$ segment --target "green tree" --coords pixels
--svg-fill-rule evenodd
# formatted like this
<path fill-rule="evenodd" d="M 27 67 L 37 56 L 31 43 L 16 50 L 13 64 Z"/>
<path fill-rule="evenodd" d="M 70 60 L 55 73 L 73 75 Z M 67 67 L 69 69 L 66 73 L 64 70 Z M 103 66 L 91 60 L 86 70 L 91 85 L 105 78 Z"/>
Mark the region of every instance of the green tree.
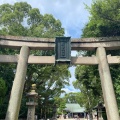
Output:
<path fill-rule="evenodd" d="M 48 14 L 42 15 L 39 10 L 38 8 L 32 8 L 28 3 L 24 2 L 17 2 L 13 5 L 7 4 L 0 5 L 0 18 L 1 16 L 0 23 L 0 34 L 3 35 L 27 36 L 41 37 L 54 38 L 57 36 L 63 36 L 64 34 L 64 29 L 60 26 L 62 26 L 60 20 L 56 20 L 53 16 Z M 61 88 L 62 88 L 69 84 L 68 78 L 70 77 L 70 72 L 68 71 L 68 67 L 65 65 L 61 66 L 47 65 L 36 65 L 30 64 L 32 65 L 28 65 L 28 68 L 26 80 L 23 97 L 20 114 L 20 117 L 24 117 L 27 115 L 25 107 L 26 98 L 26 92 L 29 92 L 31 84 L 36 82 L 37 86 L 37 91 L 41 97 L 42 98 L 43 96 L 44 100 L 41 101 L 40 97 L 39 100 L 39 109 L 43 108 L 41 105 L 45 104 L 46 106 L 44 108 L 47 107 L 47 104 L 53 104 L 54 100 L 53 98 L 56 96 L 60 96 L 61 93 L 65 91 L 61 90 Z M 5 77 L 9 77 L 10 83 L 10 84 L 7 82 L 7 79 L 3 79 L 6 80 L 6 85 L 8 85 L 9 84 L 9 92 L 11 89 L 12 83 L 14 76 L 16 65 L 6 66 L 0 65 L 1 69 L 0 73 L 0 77 L 3 78 L 2 71 L 9 70 L 8 73 L 12 72 L 13 73 L 9 76 L 5 76 Z M 48 56 L 54 55 L 54 51 L 50 51 L 46 50 L 47 51 L 42 51 L 38 50 L 34 51 L 33 52 L 32 49 L 30 54 L 34 55 L 43 56 L 47 55 Z M 19 51 L 10 49 L 1 49 L 1 54 L 15 54 L 15 53 L 19 54 Z M 8 101 L 9 97 L 8 95 L 6 104 L 8 104 Z M 3 119 L 5 115 L 1 115 Z M 5 71 L 6 75 L 8 74 Z"/>
<path fill-rule="evenodd" d="M 65 110 L 66 106 L 66 101 L 64 97 L 60 98 L 61 97 L 55 97 L 55 103 L 57 107 L 57 114 L 60 115 L 67 113 L 66 112 Z"/>
<path fill-rule="evenodd" d="M 88 112 L 90 116 L 91 120 L 92 118 L 92 109 L 96 106 L 98 102 L 102 102 L 99 100 L 101 100 L 100 98 L 101 94 L 100 79 L 99 81 L 98 72 L 96 68 L 95 70 L 95 66 L 91 66 L 79 65 L 78 67 L 77 65 L 75 72 L 75 76 L 77 80 L 74 83 L 73 81 L 73 85 L 76 89 L 80 89 L 80 92 L 76 94 L 76 99 L 77 103 L 78 103 L 86 109 L 86 112 Z"/>
<path fill-rule="evenodd" d="M 66 94 L 65 94 L 64 98 L 67 104 L 68 103 L 77 103 L 76 98 L 76 93 L 71 92 Z"/>
<path fill-rule="evenodd" d="M 113 1 L 107 0 L 94 0 L 94 1 L 91 6 L 92 7 L 87 7 L 88 11 L 89 9 L 90 16 L 88 24 L 87 24 L 83 30 L 83 32 L 82 36 L 85 37 L 102 37 L 106 36 L 104 37 L 111 36 L 119 36 L 120 34 L 120 23 L 119 18 L 120 20 L 120 14 L 119 10 L 120 6 L 120 1 L 118 0 L 111 0 Z"/>
<path fill-rule="evenodd" d="M 94 0 L 91 6 L 92 7 L 88 7 L 87 5 L 87 9 L 88 9 L 90 14 L 89 21 L 85 26 L 83 30 L 82 38 L 83 37 L 105 37 L 116 36 L 120 36 L 120 20 L 119 22 L 120 14 L 119 10 L 120 8 L 120 1 L 118 0 L 111 0 L 113 1 L 107 0 Z M 101 96 L 100 91 L 97 91 L 98 88 L 99 90 L 100 84 L 99 76 L 98 74 L 96 75 L 96 72 L 91 73 L 91 71 L 97 71 L 98 68 L 93 66 L 94 67 L 87 67 L 83 69 L 83 67 L 81 66 L 77 66 L 76 72 L 77 74 L 75 75 L 79 75 L 77 79 L 81 83 L 80 81 L 86 82 L 83 86 L 87 88 L 91 87 L 90 88 L 93 92 L 93 97 L 96 98 L 95 95 L 95 93 Z M 118 103 L 119 108 L 120 110 L 119 99 L 120 101 L 119 96 L 120 91 L 119 86 L 119 77 L 120 79 L 118 72 L 120 66 L 118 65 L 110 65 L 110 68 L 113 81 L 116 94 L 116 96 Z M 107 51 L 107 54 L 115 55 L 119 55 L 119 50 L 114 50 L 116 51 Z M 86 51 L 88 52 L 84 52 L 85 54 L 83 55 L 87 56 L 91 56 L 92 54 L 96 54 L 95 51 Z M 97 81 L 98 84 L 91 84 L 96 76 L 97 79 L 94 81 Z M 82 77 L 83 73 L 84 75 L 83 70 L 86 71 L 88 71 L 84 78 Z M 78 70 L 79 68 L 79 72 Z M 86 77 L 86 81 L 85 79 Z M 98 101 L 99 103 L 99 100 Z"/>
<path fill-rule="evenodd" d="M 0 80 L 0 92 L 1 90 L 0 99 L 0 105 L 3 103 L 4 99 L 7 89 L 7 87 L 5 82 L 1 77 Z"/>

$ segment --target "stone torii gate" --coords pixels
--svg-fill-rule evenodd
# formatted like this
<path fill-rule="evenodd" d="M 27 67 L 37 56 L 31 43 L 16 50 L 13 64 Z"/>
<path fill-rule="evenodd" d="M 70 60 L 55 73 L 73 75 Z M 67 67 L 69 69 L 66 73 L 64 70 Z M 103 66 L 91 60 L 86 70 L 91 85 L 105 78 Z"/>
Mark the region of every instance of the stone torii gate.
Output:
<path fill-rule="evenodd" d="M 28 37 L 8 36 L 0 36 L 0 46 L 3 47 L 15 49 L 21 49 L 19 55 L 0 55 L 0 63 L 17 63 L 17 69 L 12 88 L 11 92 L 11 96 L 9 102 L 8 109 L 6 115 L 6 119 L 4 120 L 18 120 L 18 118 L 20 107 L 22 96 L 25 80 L 27 68 L 27 64 L 54 64 L 55 62 L 55 57 L 53 56 L 35 56 L 29 55 L 29 51 L 33 49 L 40 50 L 54 50 L 55 45 L 55 41 L 54 39 L 46 38 L 36 38 Z M 113 50 L 120 49 L 120 37 L 104 37 L 100 38 L 95 38 L 71 39 L 71 49 L 74 50 L 96 50 L 96 56 L 86 57 L 71 57 L 71 64 L 75 65 L 79 64 L 90 65 L 98 65 L 99 69 L 99 72 L 101 80 L 102 90 L 106 109 L 108 120 L 120 120 L 117 104 L 114 91 L 110 72 L 109 65 L 110 64 L 115 64 L 120 63 L 120 57 L 118 56 L 114 56 L 106 55 L 106 50 Z"/>

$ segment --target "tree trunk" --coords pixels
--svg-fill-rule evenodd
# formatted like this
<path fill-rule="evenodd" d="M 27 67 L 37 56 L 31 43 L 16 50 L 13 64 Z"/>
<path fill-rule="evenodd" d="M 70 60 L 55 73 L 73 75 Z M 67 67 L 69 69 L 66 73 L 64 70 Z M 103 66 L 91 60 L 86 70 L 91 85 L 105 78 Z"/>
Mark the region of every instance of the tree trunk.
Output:
<path fill-rule="evenodd" d="M 93 120 L 93 117 L 92 112 L 89 112 L 89 120 Z"/>

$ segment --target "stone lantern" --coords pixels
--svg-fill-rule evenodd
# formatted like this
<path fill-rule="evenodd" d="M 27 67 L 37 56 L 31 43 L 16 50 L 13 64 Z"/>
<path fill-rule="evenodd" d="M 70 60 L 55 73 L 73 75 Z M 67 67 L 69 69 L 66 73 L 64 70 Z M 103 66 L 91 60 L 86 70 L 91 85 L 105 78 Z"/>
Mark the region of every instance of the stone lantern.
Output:
<path fill-rule="evenodd" d="M 35 106 L 39 104 L 36 102 L 37 95 L 38 97 L 38 93 L 35 92 L 36 86 L 36 84 L 32 84 L 32 87 L 30 92 L 26 94 L 28 95 L 27 96 L 29 100 L 26 104 L 28 107 L 27 120 L 35 120 Z"/>

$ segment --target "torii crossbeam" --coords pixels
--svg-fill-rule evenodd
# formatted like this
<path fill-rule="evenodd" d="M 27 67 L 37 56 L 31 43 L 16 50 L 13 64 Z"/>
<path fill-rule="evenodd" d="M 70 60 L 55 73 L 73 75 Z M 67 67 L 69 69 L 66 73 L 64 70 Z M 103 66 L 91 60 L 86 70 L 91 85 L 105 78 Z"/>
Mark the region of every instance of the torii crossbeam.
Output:
<path fill-rule="evenodd" d="M 11 96 L 6 116 L 6 120 L 17 120 L 19 112 L 21 101 L 26 74 L 27 68 L 27 64 L 54 64 L 55 62 L 55 57 L 53 56 L 35 56 L 29 55 L 29 51 L 33 49 L 38 50 L 54 50 L 55 44 L 55 39 L 53 38 L 37 38 L 29 37 L 9 36 L 0 36 L 0 46 L 3 47 L 15 49 L 21 49 L 20 51 L 20 55 L 0 55 L 0 62 L 3 63 L 18 63 L 17 68 L 16 75 L 14 81 L 13 88 L 12 86 Z M 99 69 L 99 72 L 101 80 L 103 95 L 105 103 L 105 105 L 107 113 L 108 120 L 120 120 L 118 110 L 117 104 L 114 91 L 110 72 L 109 65 L 110 64 L 116 64 L 120 63 L 120 56 L 114 56 L 106 55 L 106 50 L 115 50 L 120 49 L 120 37 L 103 37 L 99 38 L 89 38 L 71 39 L 71 49 L 74 50 L 96 50 L 96 56 L 86 57 L 71 57 L 71 63 L 74 65 L 80 64 L 91 65 L 98 65 Z"/>

